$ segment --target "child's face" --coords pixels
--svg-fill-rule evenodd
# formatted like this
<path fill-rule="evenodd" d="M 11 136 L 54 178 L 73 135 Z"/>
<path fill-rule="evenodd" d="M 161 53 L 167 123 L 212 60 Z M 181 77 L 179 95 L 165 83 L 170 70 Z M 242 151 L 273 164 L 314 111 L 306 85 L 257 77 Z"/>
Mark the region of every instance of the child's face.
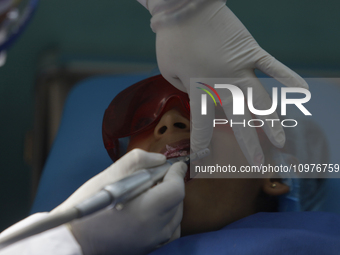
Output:
<path fill-rule="evenodd" d="M 217 230 L 237 220 L 257 212 L 258 197 L 264 185 L 268 185 L 268 180 L 262 179 L 200 179 L 196 178 L 189 181 L 188 172 L 186 178 L 183 218 L 181 225 L 182 235 L 185 235 Z M 158 123 L 149 129 L 142 132 L 131 137 L 128 147 L 128 151 L 137 148 L 143 149 L 150 152 L 162 153 L 168 158 L 184 156 L 190 153 L 190 121 L 180 109 L 172 106 L 165 109 L 164 113 Z M 224 162 L 234 165 L 247 165 L 247 162 L 232 132 L 230 132 L 230 127 L 216 129 L 211 145 L 211 150 L 216 152 L 213 157 L 222 158 Z"/>
<path fill-rule="evenodd" d="M 258 180 L 240 179 L 193 179 L 186 183 L 185 189 L 186 193 L 184 201 L 184 210 L 182 224 L 181 222 L 182 235 L 192 234 L 202 232 L 216 230 L 232 222 L 255 212 L 254 212 L 256 198 L 260 189 L 260 185 Z M 128 151 L 137 148 L 143 149 L 150 152 L 162 153 L 169 158 L 174 157 L 183 156 L 190 153 L 190 121 L 181 113 L 179 109 L 172 108 L 166 110 L 158 123 L 151 128 L 130 138 L 130 142 L 128 146 Z M 230 150 L 235 154 L 235 146 L 239 147 L 229 131 L 225 138 L 230 146 Z"/>
<path fill-rule="evenodd" d="M 136 135 L 134 135 L 130 138 L 130 142 L 128 146 L 128 151 L 129 151 L 135 148 L 139 148 L 145 150 L 145 151 L 161 153 L 165 155 L 169 158 L 187 155 L 190 151 L 190 123 L 188 119 L 181 114 L 178 110 L 174 109 L 170 109 L 164 113 L 157 125 Z"/>

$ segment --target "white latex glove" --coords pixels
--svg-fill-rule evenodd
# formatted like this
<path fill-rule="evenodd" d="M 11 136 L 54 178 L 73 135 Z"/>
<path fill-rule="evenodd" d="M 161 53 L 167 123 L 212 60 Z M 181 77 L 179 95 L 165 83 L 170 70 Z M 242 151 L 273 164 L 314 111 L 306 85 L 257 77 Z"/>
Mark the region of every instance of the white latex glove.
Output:
<path fill-rule="evenodd" d="M 287 86 L 308 88 L 307 84 L 301 77 L 263 50 L 239 20 L 225 4 L 226 0 L 138 0 L 152 13 L 151 26 L 156 35 L 156 49 L 158 65 L 163 76 L 172 84 L 179 89 L 189 93 L 192 118 L 192 125 L 191 144 L 194 151 L 208 147 L 212 136 L 214 112 L 208 111 L 208 115 L 202 118 L 200 100 L 192 100 L 195 96 L 190 91 L 190 78 L 235 78 L 232 84 L 238 86 L 246 96 L 248 87 L 252 87 L 255 95 L 254 102 L 255 109 L 271 109 L 271 99 L 254 74 L 254 68 L 259 69 Z M 233 131 L 240 146 L 249 163 L 253 165 L 258 165 L 264 162 L 264 156 L 255 129 L 247 126 L 235 125 Z M 285 142 L 285 135 L 281 125 L 275 125 L 271 128 L 271 122 L 264 121 L 263 129 L 272 143 L 279 148 L 283 147 Z M 225 89 L 220 95 L 222 99 L 223 107 L 228 119 L 238 120 L 232 114 L 232 103 L 229 92 Z M 247 107 L 245 107 L 245 114 L 241 119 L 253 119 Z M 278 119 L 278 114 L 274 113 L 264 118 L 271 119 Z M 264 116 L 257 116 L 263 120 Z M 207 102 L 213 104 L 211 100 Z"/>
<path fill-rule="evenodd" d="M 82 255 L 81 248 L 68 228 L 64 225 L 57 227 L 27 238 L 15 243 L 0 250 L 0 255 L 68 255 Z M 4 237 L 46 218 L 49 214 L 46 212 L 44 213 L 37 213 L 32 215 L 13 225 L 4 231 L 0 234 L 0 238 L 4 238 Z"/>
<path fill-rule="evenodd" d="M 158 246 L 166 242 L 174 240 L 180 237 L 180 224 L 182 216 L 184 193 L 184 178 L 187 166 L 183 163 L 176 163 L 169 170 L 165 177 L 163 182 L 152 188 L 138 197 L 126 204 L 122 210 L 118 211 L 113 208 L 101 211 L 97 213 L 71 223 L 72 232 L 82 248 L 84 255 L 91 254 L 144 254 L 150 252 Z M 156 153 L 149 153 L 139 149 L 135 149 L 128 153 L 108 168 L 88 181 L 75 192 L 63 203 L 53 210 L 51 214 L 63 211 L 73 207 L 80 202 L 96 193 L 107 185 L 117 181 L 138 170 L 163 164 L 167 160 L 164 155 Z"/>
<path fill-rule="evenodd" d="M 166 162 L 166 158 L 164 155 L 157 153 L 148 153 L 140 149 L 136 149 L 129 152 L 120 159 L 114 163 L 109 167 L 89 180 L 85 183 L 73 193 L 70 197 L 57 207 L 50 212 L 52 214 L 67 210 L 73 207 L 81 202 L 97 193 L 107 185 L 111 184 L 143 168 L 148 168 L 160 165 Z"/>
<path fill-rule="evenodd" d="M 178 162 L 171 166 L 162 183 L 155 186 L 125 205 L 123 209 L 119 211 L 113 208 L 107 209 L 79 220 L 74 221 L 70 223 L 70 227 L 71 231 L 82 248 L 83 255 L 106 254 L 147 254 L 161 245 L 180 237 L 180 223 L 182 219 L 184 193 L 184 183 L 183 179 L 187 168 L 186 164 Z"/>

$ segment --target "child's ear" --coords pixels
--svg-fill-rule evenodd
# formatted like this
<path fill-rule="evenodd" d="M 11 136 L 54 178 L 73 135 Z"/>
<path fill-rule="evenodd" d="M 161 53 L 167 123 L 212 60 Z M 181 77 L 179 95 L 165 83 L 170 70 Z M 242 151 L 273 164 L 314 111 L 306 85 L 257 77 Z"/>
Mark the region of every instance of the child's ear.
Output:
<path fill-rule="evenodd" d="M 289 186 L 286 185 L 280 182 L 280 179 L 274 179 L 268 178 L 263 180 L 262 190 L 267 194 L 271 196 L 275 196 L 282 195 L 288 193 L 290 189 Z"/>

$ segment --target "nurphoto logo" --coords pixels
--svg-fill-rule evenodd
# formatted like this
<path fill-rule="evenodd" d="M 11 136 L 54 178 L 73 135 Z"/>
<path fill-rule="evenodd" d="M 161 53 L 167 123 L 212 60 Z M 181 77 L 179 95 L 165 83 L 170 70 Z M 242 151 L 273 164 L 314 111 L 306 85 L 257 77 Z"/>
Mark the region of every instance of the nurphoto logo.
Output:
<path fill-rule="evenodd" d="M 230 84 L 215 84 L 214 87 L 202 82 L 196 82 L 206 87 L 207 88 L 196 87 L 207 93 L 201 95 L 201 115 L 207 115 L 207 94 L 211 97 L 216 107 L 217 103 L 213 94 L 215 94 L 221 106 L 223 107 L 222 101 L 220 96 L 215 89 L 228 89 L 231 93 L 233 101 L 233 115 L 244 115 L 245 111 L 244 107 L 245 103 L 245 97 L 243 91 L 237 86 Z M 304 88 L 288 87 L 281 87 L 281 115 L 286 117 L 287 111 L 287 105 L 291 104 L 296 106 L 304 115 L 312 115 L 305 107 L 303 104 L 308 102 L 311 98 L 311 94 L 309 90 Z M 283 127 L 295 127 L 299 123 L 293 119 L 287 119 L 283 120 L 277 119 L 251 119 L 246 122 L 245 118 L 242 122 L 233 122 L 233 120 L 221 119 L 214 119 L 213 125 L 214 127 L 219 124 L 225 124 L 229 123 L 231 127 L 234 125 L 241 125 L 246 126 L 246 124 L 251 127 L 262 127 L 265 121 L 271 122 L 273 127 L 275 122 L 280 122 Z M 278 105 L 278 87 L 272 87 L 272 106 L 268 109 L 255 109 L 253 101 L 253 87 L 247 87 L 247 104 L 250 112 L 257 116 L 267 116 L 275 112 Z M 291 99 L 287 98 L 287 93 L 296 93 L 303 94 L 304 98 Z M 288 125 L 287 122 L 293 122 L 293 125 Z M 212 93 L 207 89 L 210 89 L 213 93 Z"/>

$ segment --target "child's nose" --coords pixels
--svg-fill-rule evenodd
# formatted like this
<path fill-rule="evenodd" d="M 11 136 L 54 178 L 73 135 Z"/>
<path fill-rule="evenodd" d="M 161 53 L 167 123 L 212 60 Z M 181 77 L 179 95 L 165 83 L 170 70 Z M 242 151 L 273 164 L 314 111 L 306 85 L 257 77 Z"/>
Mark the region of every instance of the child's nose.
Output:
<path fill-rule="evenodd" d="M 157 125 L 154 130 L 154 134 L 156 138 L 160 138 L 160 137 L 174 133 L 181 132 L 190 132 L 190 124 L 189 120 L 182 116 L 178 111 L 174 110 L 170 110 L 164 114 Z"/>

